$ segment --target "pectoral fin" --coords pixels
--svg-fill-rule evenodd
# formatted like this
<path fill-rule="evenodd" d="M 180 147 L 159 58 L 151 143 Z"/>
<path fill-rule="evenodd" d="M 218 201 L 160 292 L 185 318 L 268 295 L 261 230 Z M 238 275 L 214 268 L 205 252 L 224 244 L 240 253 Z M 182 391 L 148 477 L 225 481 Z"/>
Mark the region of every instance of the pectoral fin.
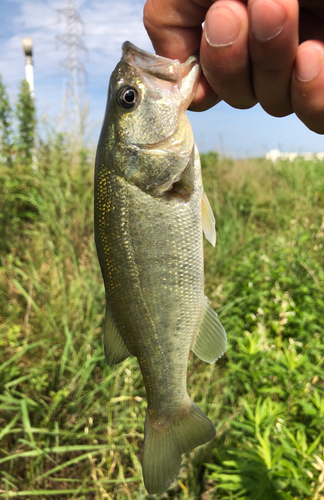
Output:
<path fill-rule="evenodd" d="M 205 192 L 203 192 L 202 203 L 202 224 L 204 233 L 207 240 L 215 247 L 216 242 L 216 238 L 215 219 L 209 202 L 207 196 Z"/>
<path fill-rule="evenodd" d="M 199 328 L 198 334 L 194 342 L 192 349 L 195 354 L 204 361 L 211 363 L 223 355 L 226 350 L 226 344 L 227 340 L 224 328 L 214 310 L 209 305 L 207 297 L 205 297 L 205 303 L 203 315 Z"/>
<path fill-rule="evenodd" d="M 107 364 L 110 365 L 117 364 L 127 358 L 130 354 L 118 330 L 108 305 L 107 303 L 106 310 L 105 322 L 104 331 L 104 343 L 105 359 Z"/>

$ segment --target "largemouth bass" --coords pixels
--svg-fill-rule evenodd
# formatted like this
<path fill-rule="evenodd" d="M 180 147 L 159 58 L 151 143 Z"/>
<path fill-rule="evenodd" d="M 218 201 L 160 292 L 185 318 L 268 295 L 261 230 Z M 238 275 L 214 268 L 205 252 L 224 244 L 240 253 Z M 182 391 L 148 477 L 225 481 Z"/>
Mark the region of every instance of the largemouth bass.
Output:
<path fill-rule="evenodd" d="M 137 357 L 144 381 L 148 404 L 144 430 L 143 475 L 146 488 L 149 493 L 161 493 L 174 480 L 180 467 L 182 454 L 211 440 L 215 434 L 215 426 L 189 397 L 186 384 L 188 359 L 190 350 L 206 362 L 213 362 L 226 351 L 226 334 L 217 316 L 204 296 L 203 249 L 203 229 L 207 238 L 214 244 L 216 240 L 215 221 L 202 185 L 200 162 L 191 127 L 185 112 L 193 98 L 200 72 L 198 59 L 192 55 L 185 63 L 153 55 L 125 41 L 122 58 L 111 76 L 105 117 L 97 151 L 95 174 L 95 239 L 106 292 L 106 313 L 104 331 L 105 361 L 110 365 L 121 362 L 131 354 Z"/>

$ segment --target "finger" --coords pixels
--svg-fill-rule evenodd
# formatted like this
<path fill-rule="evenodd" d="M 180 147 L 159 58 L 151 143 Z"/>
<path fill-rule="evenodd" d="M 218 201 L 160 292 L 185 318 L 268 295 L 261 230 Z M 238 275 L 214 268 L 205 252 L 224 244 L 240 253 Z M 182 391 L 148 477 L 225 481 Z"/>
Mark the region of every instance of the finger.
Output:
<path fill-rule="evenodd" d="M 180 60 L 180 62 L 185 62 L 188 57 L 199 50 L 204 19 L 212 0 L 147 0 L 144 9 L 144 24 L 157 54 L 162 56 Z M 219 98 L 211 88 L 202 74 L 194 98 L 189 109 L 197 111 L 202 111 L 211 107 L 219 102 Z"/>
<path fill-rule="evenodd" d="M 312 40 L 302 43 L 298 48 L 291 88 L 292 105 L 296 114 L 308 128 L 317 133 L 324 134 L 324 43 L 317 41 Z"/>
<path fill-rule="evenodd" d="M 252 67 L 254 91 L 258 100 L 265 111 L 274 116 L 285 116 L 293 112 L 290 95 L 290 86 L 293 67 L 298 45 L 298 0 L 250 0 L 248 8 L 251 30 L 250 28 L 249 47 Z"/>
<path fill-rule="evenodd" d="M 157 54 L 174 59 L 178 59 L 184 63 L 188 57 L 199 50 L 202 30 L 201 26 L 204 21 L 206 13 L 210 5 L 210 0 L 147 0 L 144 9 L 143 17 L 144 25 L 148 33 Z"/>
<path fill-rule="evenodd" d="M 253 91 L 248 50 L 248 18 L 246 6 L 240 0 L 219 0 L 212 5 L 207 14 L 200 49 L 200 58 L 203 71 L 209 84 L 218 96 L 235 108 L 249 108 L 257 102 Z"/>
<path fill-rule="evenodd" d="M 204 111 L 212 107 L 218 103 L 222 100 L 213 90 L 210 86 L 204 74 L 202 73 L 196 90 L 195 95 L 188 109 L 192 111 Z"/>
<path fill-rule="evenodd" d="M 188 57 L 198 51 L 200 47 L 202 28 L 201 26 L 205 19 L 206 12 L 210 6 L 212 0 L 163 0 L 147 0 L 144 9 L 144 25 L 150 37 L 157 54 L 167 57 L 185 62 Z M 211 107 L 221 100 L 212 89 L 202 74 L 195 95 L 190 107 L 191 110 L 202 111 Z"/>

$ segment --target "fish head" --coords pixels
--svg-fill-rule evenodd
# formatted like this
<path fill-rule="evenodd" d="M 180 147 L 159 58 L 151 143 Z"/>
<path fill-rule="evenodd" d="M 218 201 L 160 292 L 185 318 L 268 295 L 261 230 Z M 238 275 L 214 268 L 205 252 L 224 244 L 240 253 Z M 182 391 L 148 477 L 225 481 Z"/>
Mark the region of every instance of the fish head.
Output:
<path fill-rule="evenodd" d="M 136 185 L 143 191 L 155 196 L 160 196 L 171 189 L 188 170 L 188 165 L 193 162 L 194 138 L 189 120 L 185 113 L 194 96 L 200 73 L 199 62 L 197 56 L 192 56 L 184 63 L 151 54 L 137 48 L 129 42 L 124 42 L 122 58 L 112 74 L 109 85 L 108 100 L 105 119 L 99 144 L 109 157 L 107 159 L 117 175 L 124 177 L 126 181 Z M 182 190 L 192 190 L 192 176 L 186 174 L 186 182 L 182 182 Z"/>

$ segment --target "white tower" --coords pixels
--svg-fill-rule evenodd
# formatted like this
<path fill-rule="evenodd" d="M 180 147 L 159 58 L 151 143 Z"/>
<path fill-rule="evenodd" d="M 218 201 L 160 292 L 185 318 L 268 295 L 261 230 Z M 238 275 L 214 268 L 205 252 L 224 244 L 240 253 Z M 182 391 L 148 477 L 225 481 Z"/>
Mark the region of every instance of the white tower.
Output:
<path fill-rule="evenodd" d="M 32 38 L 28 37 L 25 37 L 22 42 L 22 45 L 25 56 L 25 67 L 26 79 L 29 85 L 30 92 L 32 97 L 34 97 L 34 82 L 33 65 L 33 61 L 32 57 L 33 53 L 33 42 Z"/>

